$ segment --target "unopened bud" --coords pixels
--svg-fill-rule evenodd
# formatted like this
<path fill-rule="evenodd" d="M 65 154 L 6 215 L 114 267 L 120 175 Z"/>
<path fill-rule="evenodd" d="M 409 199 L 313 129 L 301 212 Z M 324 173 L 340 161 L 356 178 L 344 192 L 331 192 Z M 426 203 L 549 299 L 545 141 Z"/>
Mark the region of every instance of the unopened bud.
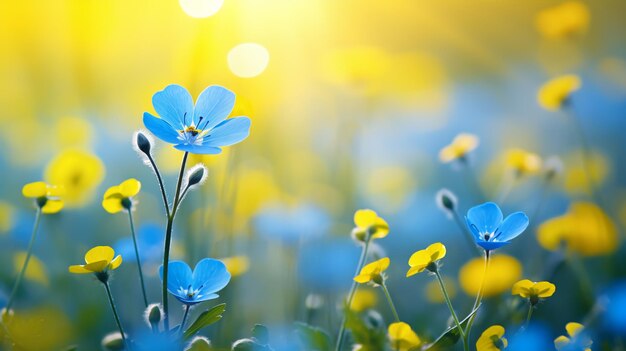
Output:
<path fill-rule="evenodd" d="M 324 305 L 324 299 L 321 295 L 315 294 L 312 293 L 307 296 L 305 300 L 305 304 L 306 308 L 312 310 L 316 310 L 320 308 Z"/>
<path fill-rule="evenodd" d="M 199 336 L 195 336 L 192 340 L 187 348 L 185 348 L 185 351 L 210 351 L 211 349 L 211 345 L 210 340 L 205 337 Z"/>
<path fill-rule="evenodd" d="M 157 328 L 162 318 L 163 314 L 163 312 L 161 308 L 161 305 L 157 303 L 153 303 L 155 304 L 151 304 L 146 308 L 145 313 L 145 318 L 148 325 L 154 329 Z"/>
<path fill-rule="evenodd" d="M 202 183 L 205 179 L 206 178 L 206 174 L 208 173 L 205 166 L 201 164 L 198 164 L 193 167 L 187 172 L 188 178 L 188 179 L 187 183 L 189 187 Z"/>
<path fill-rule="evenodd" d="M 145 154 L 150 156 L 151 146 L 151 142 L 149 138 L 143 133 L 140 131 L 136 133 L 136 136 L 135 140 L 137 148 Z"/>
<path fill-rule="evenodd" d="M 101 344 L 103 348 L 104 349 L 108 351 L 119 351 L 124 350 L 125 347 L 124 342 L 120 333 L 119 332 L 115 332 L 107 335 L 102 339 Z"/>
<path fill-rule="evenodd" d="M 450 191 L 444 188 L 438 191 L 436 195 L 436 202 L 439 208 L 450 218 L 452 218 L 457 207 L 457 199 L 455 195 Z"/>
<path fill-rule="evenodd" d="M 562 173 L 564 167 L 562 162 L 561 159 L 555 156 L 552 156 L 547 159 L 546 160 L 544 164 L 546 180 L 550 181 L 551 180 L 556 176 Z"/>

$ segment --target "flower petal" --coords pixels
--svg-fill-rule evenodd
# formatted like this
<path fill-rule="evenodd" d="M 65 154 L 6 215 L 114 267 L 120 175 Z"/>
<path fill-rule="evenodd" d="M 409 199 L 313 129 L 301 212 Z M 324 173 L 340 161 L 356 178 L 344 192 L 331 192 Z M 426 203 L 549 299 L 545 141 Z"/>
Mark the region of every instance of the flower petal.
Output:
<path fill-rule="evenodd" d="M 168 268 L 168 277 L 167 288 L 170 293 L 178 297 L 187 298 L 187 295 L 179 295 L 179 288 L 183 288 L 186 289 L 193 284 L 192 272 L 190 267 L 186 263 L 182 261 L 170 261 Z M 162 280 L 163 278 L 163 266 L 161 266 L 159 270 L 159 274 Z"/>
<path fill-rule="evenodd" d="M 528 298 L 529 296 L 528 291 L 536 284 L 528 279 L 524 279 L 519 281 L 514 284 L 511 291 L 512 295 L 518 295 L 524 298 Z"/>
<path fill-rule="evenodd" d="M 118 255 L 110 262 L 109 267 L 110 270 L 114 270 L 118 268 L 122 263 L 122 256 L 120 255 Z"/>
<path fill-rule="evenodd" d="M 35 182 L 29 183 L 23 186 L 22 191 L 23 196 L 29 198 L 36 198 L 46 196 L 47 192 L 47 186 L 45 182 L 39 181 L 40 182 Z"/>
<path fill-rule="evenodd" d="M 204 138 L 203 145 L 212 146 L 229 146 L 240 142 L 249 136 L 251 122 L 249 118 L 245 117 L 237 117 L 233 118 L 230 118 L 222 122 L 209 132 L 209 135 Z"/>
<path fill-rule="evenodd" d="M 131 178 L 126 180 L 119 185 L 120 193 L 121 193 L 123 197 L 130 197 L 134 196 L 138 194 L 141 188 L 141 184 L 137 179 Z"/>
<path fill-rule="evenodd" d="M 152 100 L 154 108 L 161 118 L 175 128 L 184 129 L 184 127 L 192 124 L 194 109 L 192 97 L 186 89 L 179 85 L 169 85 L 164 89 L 154 94 Z"/>
<path fill-rule="evenodd" d="M 494 237 L 496 239 L 499 241 L 509 241 L 521 234 L 529 225 L 529 220 L 526 214 L 522 212 L 516 212 L 506 217 L 506 218 L 499 227 Z"/>
<path fill-rule="evenodd" d="M 146 112 L 145 111 L 143 118 L 143 122 L 145 127 L 153 134 L 160 139 L 164 141 L 169 143 L 176 144 L 180 142 L 178 138 L 179 135 L 177 130 L 171 125 L 163 119 L 158 118 Z"/>
<path fill-rule="evenodd" d="M 93 262 L 106 261 L 108 265 L 108 263 L 113 259 L 114 255 L 114 251 L 111 247 L 107 246 L 96 246 L 88 251 L 85 255 L 85 262 L 88 264 Z"/>
<path fill-rule="evenodd" d="M 102 260 L 100 261 L 92 262 L 84 265 L 85 269 L 95 273 L 96 272 L 101 272 L 105 271 L 110 262 L 111 261 L 106 260 Z"/>
<path fill-rule="evenodd" d="M 508 244 L 510 243 L 508 242 L 502 242 L 482 241 L 477 241 L 477 244 L 485 250 L 491 251 L 499 248 Z"/>
<path fill-rule="evenodd" d="M 425 270 L 425 266 L 421 265 L 419 265 L 417 266 L 412 267 L 407 271 L 406 276 L 407 277 L 409 277 L 414 275 L 420 273 Z"/>
<path fill-rule="evenodd" d="M 121 211 L 125 209 L 122 205 L 121 201 L 121 197 L 110 197 L 103 200 L 102 203 L 103 208 L 109 213 L 113 214 Z"/>
<path fill-rule="evenodd" d="M 438 242 L 439 243 L 434 243 L 428 246 L 426 250 L 430 256 L 430 258 L 431 262 L 435 262 L 445 257 L 446 253 L 446 248 L 442 243 Z"/>
<path fill-rule="evenodd" d="M 204 295 L 208 295 L 221 290 L 229 283 L 231 276 L 224 263 L 218 260 L 209 258 L 205 258 L 198 262 L 193 272 L 193 281 L 192 288 L 199 290 L 199 294 Z"/>
<path fill-rule="evenodd" d="M 375 211 L 368 209 L 362 209 L 356 211 L 354 215 L 354 222 L 357 227 L 363 228 L 367 228 L 375 224 L 378 217 Z"/>
<path fill-rule="evenodd" d="M 541 298 L 546 298 L 550 297 L 554 294 L 556 290 L 556 286 L 553 284 L 549 282 L 545 281 L 540 281 L 542 282 L 537 282 L 535 285 L 535 289 L 537 292 L 537 296 Z"/>
<path fill-rule="evenodd" d="M 235 102 L 235 94 L 229 90 L 220 86 L 214 85 L 206 88 L 199 96 L 196 103 L 193 119 L 199 129 L 205 130 L 209 130 L 216 126 L 226 119 L 233 109 Z"/>
<path fill-rule="evenodd" d="M 68 271 L 71 273 L 78 274 L 82 274 L 93 273 L 92 271 L 88 270 L 83 266 L 85 265 L 71 265 L 70 267 L 69 265 Z"/>
<path fill-rule="evenodd" d="M 471 227 L 474 226 L 482 233 L 493 233 L 502 222 L 503 215 L 499 207 L 494 202 L 486 202 L 486 203 L 473 207 L 467 212 L 467 220 L 473 232 L 476 232 Z"/>
<path fill-rule="evenodd" d="M 221 148 L 207 145 L 196 145 L 182 144 L 178 144 L 180 145 L 175 145 L 175 148 L 182 151 L 189 152 L 193 154 L 217 154 L 221 153 L 222 149 Z"/>
<path fill-rule="evenodd" d="M 64 207 L 64 203 L 62 200 L 48 199 L 45 204 L 41 209 L 43 214 L 52 214 L 60 212 L 63 208 Z"/>

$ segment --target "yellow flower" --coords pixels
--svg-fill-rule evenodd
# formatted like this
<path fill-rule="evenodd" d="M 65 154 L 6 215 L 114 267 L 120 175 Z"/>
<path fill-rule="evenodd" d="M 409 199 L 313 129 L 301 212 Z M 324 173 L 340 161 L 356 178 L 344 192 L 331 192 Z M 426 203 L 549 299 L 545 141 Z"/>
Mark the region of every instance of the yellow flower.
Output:
<path fill-rule="evenodd" d="M 566 348 L 572 341 L 572 339 L 575 339 L 579 337 L 581 332 L 585 328 L 582 324 L 574 322 L 570 322 L 565 326 L 568 336 L 561 335 L 554 340 L 554 343 L 557 350 L 561 350 Z M 591 351 L 590 347 L 593 343 L 592 340 L 583 336 L 582 339 L 577 340 L 577 344 L 585 347 L 585 351 Z"/>
<path fill-rule="evenodd" d="M 592 151 L 586 153 L 581 150 L 577 150 L 569 154 L 566 158 L 566 162 L 567 166 L 565 170 L 563 185 L 565 190 L 569 193 L 575 195 L 582 194 L 591 195 L 593 188 L 601 185 L 606 179 L 610 175 L 612 166 L 608 158 L 603 154 L 596 151 Z M 580 162 L 584 157 L 586 162 Z"/>
<path fill-rule="evenodd" d="M 429 246 L 425 249 L 413 253 L 408 262 L 411 268 L 407 271 L 406 277 L 410 277 L 427 269 L 433 272 L 437 270 L 437 262 L 441 259 L 446 256 L 446 250 L 445 246 L 441 243 L 434 243 Z"/>
<path fill-rule="evenodd" d="M 382 274 L 388 267 L 390 263 L 390 259 L 386 257 L 368 264 L 362 268 L 359 275 L 355 276 L 353 280 L 361 284 L 371 282 L 381 285 L 384 279 Z"/>
<path fill-rule="evenodd" d="M 74 150 L 69 150 L 61 153 L 50 162 L 47 167 L 45 173 L 45 179 L 50 183 L 63 187 L 65 191 L 64 199 L 68 207 L 85 205 L 92 198 L 93 192 L 103 179 L 104 175 L 104 166 L 98 157 L 87 152 Z"/>
<path fill-rule="evenodd" d="M 388 330 L 388 335 L 391 345 L 392 349 L 399 351 L 407 351 L 415 349 L 420 346 L 422 342 L 418 336 L 407 323 L 401 322 L 397 322 L 389 325 Z"/>
<path fill-rule="evenodd" d="M 131 178 L 126 180 L 118 185 L 110 187 L 104 194 L 102 204 L 103 208 L 108 212 L 113 214 L 125 210 L 129 210 L 132 206 L 132 197 L 138 194 L 141 188 L 141 184 L 138 180 Z"/>
<path fill-rule="evenodd" d="M 439 284 L 437 280 L 432 280 L 426 285 L 425 292 L 426 297 L 429 302 L 436 303 L 444 303 L 445 299 Z M 454 281 L 448 277 L 442 277 L 443 282 L 448 294 L 451 299 L 455 297 L 457 292 L 457 289 Z"/>
<path fill-rule="evenodd" d="M 599 207 L 593 203 L 585 202 L 576 202 L 571 204 L 566 214 L 548 220 L 541 224 L 537 231 L 537 236 L 539 244 L 544 248 L 548 250 L 558 250 L 563 244 L 567 250 L 569 250 L 585 256 L 595 256 L 609 254 L 615 251 L 618 245 L 618 236 L 616 226 L 610 217 Z"/>
<path fill-rule="evenodd" d="M 61 117 L 56 123 L 55 128 L 55 132 L 58 146 L 63 149 L 73 147 L 80 148 L 87 147 L 93 138 L 93 128 L 86 118 L 70 117 Z"/>
<path fill-rule="evenodd" d="M 62 350 L 67 349 L 67 345 L 75 338 L 75 329 L 66 312 L 61 309 L 60 306 L 50 305 L 21 310 L 17 313 L 12 314 L 9 321 L 3 321 L 3 325 L 0 328 L 0 348 L 5 349 L 4 347 L 14 350 Z M 8 347 L 10 343 L 12 347 Z"/>
<path fill-rule="evenodd" d="M 356 227 L 353 229 L 352 234 L 355 238 L 361 241 L 367 240 L 368 236 L 372 239 L 377 239 L 386 237 L 389 231 L 389 227 L 387 223 L 383 218 L 379 217 L 375 211 L 368 209 L 363 209 L 361 210 L 357 210 L 354 215 L 354 222 Z"/>
<path fill-rule="evenodd" d="M 569 1 L 546 9 L 538 13 L 535 20 L 538 31 L 547 38 L 554 39 L 564 38 L 584 32 L 588 29 L 590 15 L 587 7 L 582 1 Z"/>
<path fill-rule="evenodd" d="M 14 224 L 14 220 L 15 212 L 14 208 L 8 203 L 0 200 L 0 233 L 5 233 L 12 229 Z"/>
<path fill-rule="evenodd" d="M 225 264 L 228 271 L 231 275 L 233 277 L 239 276 L 245 274 L 249 270 L 250 262 L 248 256 L 234 256 L 230 257 L 224 258 L 220 260 Z"/>
<path fill-rule="evenodd" d="M 44 264 L 35 256 L 31 255 L 27 268 L 25 272 L 25 278 L 36 282 L 46 286 L 50 283 L 46 272 Z M 18 275 L 22 268 L 26 258 L 28 252 L 22 251 L 16 253 L 13 257 L 14 270 Z"/>
<path fill-rule="evenodd" d="M 98 273 L 105 273 L 110 270 L 115 270 L 122 264 L 122 257 L 119 255 L 115 257 L 114 250 L 108 246 L 96 246 L 88 251 L 85 255 L 85 265 L 73 265 L 69 267 L 69 272 L 77 274 Z"/>
<path fill-rule="evenodd" d="M 495 296 L 505 291 L 510 290 L 514 283 L 520 279 L 522 272 L 522 266 L 518 260 L 508 255 L 498 254 L 491 257 L 486 277 L 483 293 L 485 297 Z M 459 275 L 459 280 L 460 286 L 465 293 L 470 296 L 475 296 L 479 291 L 483 277 L 484 269 L 484 259 L 480 258 L 475 258 L 466 263 L 461 269 Z"/>
<path fill-rule="evenodd" d="M 512 149 L 507 151 L 506 156 L 506 163 L 508 167 L 514 171 L 517 175 L 532 174 L 540 171 L 542 164 L 542 160 L 537 154 L 533 153 L 520 149 Z"/>
<path fill-rule="evenodd" d="M 375 306 L 377 302 L 377 297 L 376 292 L 371 289 L 360 289 L 355 292 L 350 309 L 356 312 L 361 312 L 366 310 Z"/>
<path fill-rule="evenodd" d="M 512 295 L 518 295 L 523 298 L 528 298 L 533 305 L 537 303 L 540 299 L 544 299 L 550 297 L 555 293 L 556 289 L 555 285 L 549 282 L 545 281 L 535 282 L 525 279 L 519 281 L 513 285 L 512 291 Z"/>
<path fill-rule="evenodd" d="M 479 141 L 478 137 L 472 134 L 465 133 L 461 133 L 456 136 L 451 143 L 440 150 L 439 155 L 441 162 L 447 163 L 459 159 L 464 159 L 468 153 L 475 149 L 478 145 Z"/>
<path fill-rule="evenodd" d="M 545 83 L 539 90 L 537 97 L 539 104 L 544 108 L 551 111 L 555 111 L 561 108 L 568 100 L 573 92 L 577 91 L 581 86 L 581 81 L 579 77 L 574 75 L 567 75 L 555 78 Z"/>
<path fill-rule="evenodd" d="M 506 329 L 499 325 L 493 325 L 485 330 L 478 339 L 476 343 L 476 351 L 499 351 L 504 349 L 507 347 L 508 343 L 507 339 L 503 337 Z"/>
<path fill-rule="evenodd" d="M 57 213 L 63 209 L 64 203 L 60 198 L 64 193 L 63 189 L 59 187 L 46 184 L 46 183 L 40 181 L 38 182 L 29 183 L 23 186 L 22 191 L 23 196 L 27 198 L 32 198 L 36 199 L 37 206 L 41 208 L 42 213 L 49 214 Z"/>

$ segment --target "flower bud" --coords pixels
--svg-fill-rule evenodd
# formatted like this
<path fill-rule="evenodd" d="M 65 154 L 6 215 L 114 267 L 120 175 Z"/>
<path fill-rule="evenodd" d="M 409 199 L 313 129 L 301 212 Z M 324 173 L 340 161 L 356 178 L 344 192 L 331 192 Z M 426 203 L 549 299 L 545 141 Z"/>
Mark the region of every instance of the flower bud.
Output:
<path fill-rule="evenodd" d="M 161 308 L 161 305 L 157 303 L 153 303 L 148 306 L 145 311 L 144 316 L 145 319 L 147 323 L 150 327 L 154 329 L 158 328 L 158 326 L 162 318 L 163 314 L 163 312 Z"/>
<path fill-rule="evenodd" d="M 210 340 L 204 337 L 200 336 L 195 336 L 192 340 L 187 348 L 185 348 L 185 351 L 208 351 L 212 350 Z"/>
<path fill-rule="evenodd" d="M 151 150 L 151 143 L 149 139 L 145 134 L 140 131 L 136 133 L 136 144 L 138 149 L 147 155 L 149 155 Z"/>
<path fill-rule="evenodd" d="M 187 172 L 187 186 L 190 187 L 200 184 L 204 181 L 208 172 L 205 166 L 201 164 L 198 164 L 194 166 Z"/>
<path fill-rule="evenodd" d="M 258 345 L 254 340 L 246 338 L 247 339 L 241 339 L 234 342 L 232 346 L 232 351 L 256 351 L 258 347 Z"/>
<path fill-rule="evenodd" d="M 547 158 L 544 164 L 546 180 L 550 181 L 551 180 L 556 176 L 563 172 L 563 163 L 560 158 L 559 158 L 555 156 L 554 156 Z"/>
<path fill-rule="evenodd" d="M 306 308 L 312 310 L 316 310 L 320 308 L 324 305 L 324 300 L 323 296 L 316 294 L 311 293 L 307 296 L 305 300 L 305 304 Z"/>
<path fill-rule="evenodd" d="M 122 338 L 121 334 L 118 332 L 114 332 L 107 335 L 102 339 L 101 344 L 104 350 L 111 351 L 120 351 L 125 349 L 124 341 Z"/>
<path fill-rule="evenodd" d="M 438 191 L 436 195 L 436 202 L 438 206 L 448 217 L 448 218 L 452 218 L 457 207 L 458 202 L 456 196 L 449 190 L 444 188 Z"/>

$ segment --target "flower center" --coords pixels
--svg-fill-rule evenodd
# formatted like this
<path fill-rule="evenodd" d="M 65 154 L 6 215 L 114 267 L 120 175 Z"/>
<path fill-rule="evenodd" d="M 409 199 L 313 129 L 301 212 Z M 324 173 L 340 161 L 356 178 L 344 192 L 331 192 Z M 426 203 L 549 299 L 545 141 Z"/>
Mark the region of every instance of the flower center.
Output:
<path fill-rule="evenodd" d="M 178 294 L 180 295 L 184 295 L 188 298 L 190 299 L 195 298 L 199 298 L 203 295 L 199 294 L 199 293 L 203 286 L 201 286 L 196 289 L 192 289 L 192 285 L 189 285 L 186 289 L 182 287 L 178 287 Z"/>
<path fill-rule="evenodd" d="M 200 129 L 193 125 L 187 126 L 182 130 L 179 131 L 178 139 L 182 141 L 183 143 L 193 145 L 201 145 L 206 132 Z"/>

